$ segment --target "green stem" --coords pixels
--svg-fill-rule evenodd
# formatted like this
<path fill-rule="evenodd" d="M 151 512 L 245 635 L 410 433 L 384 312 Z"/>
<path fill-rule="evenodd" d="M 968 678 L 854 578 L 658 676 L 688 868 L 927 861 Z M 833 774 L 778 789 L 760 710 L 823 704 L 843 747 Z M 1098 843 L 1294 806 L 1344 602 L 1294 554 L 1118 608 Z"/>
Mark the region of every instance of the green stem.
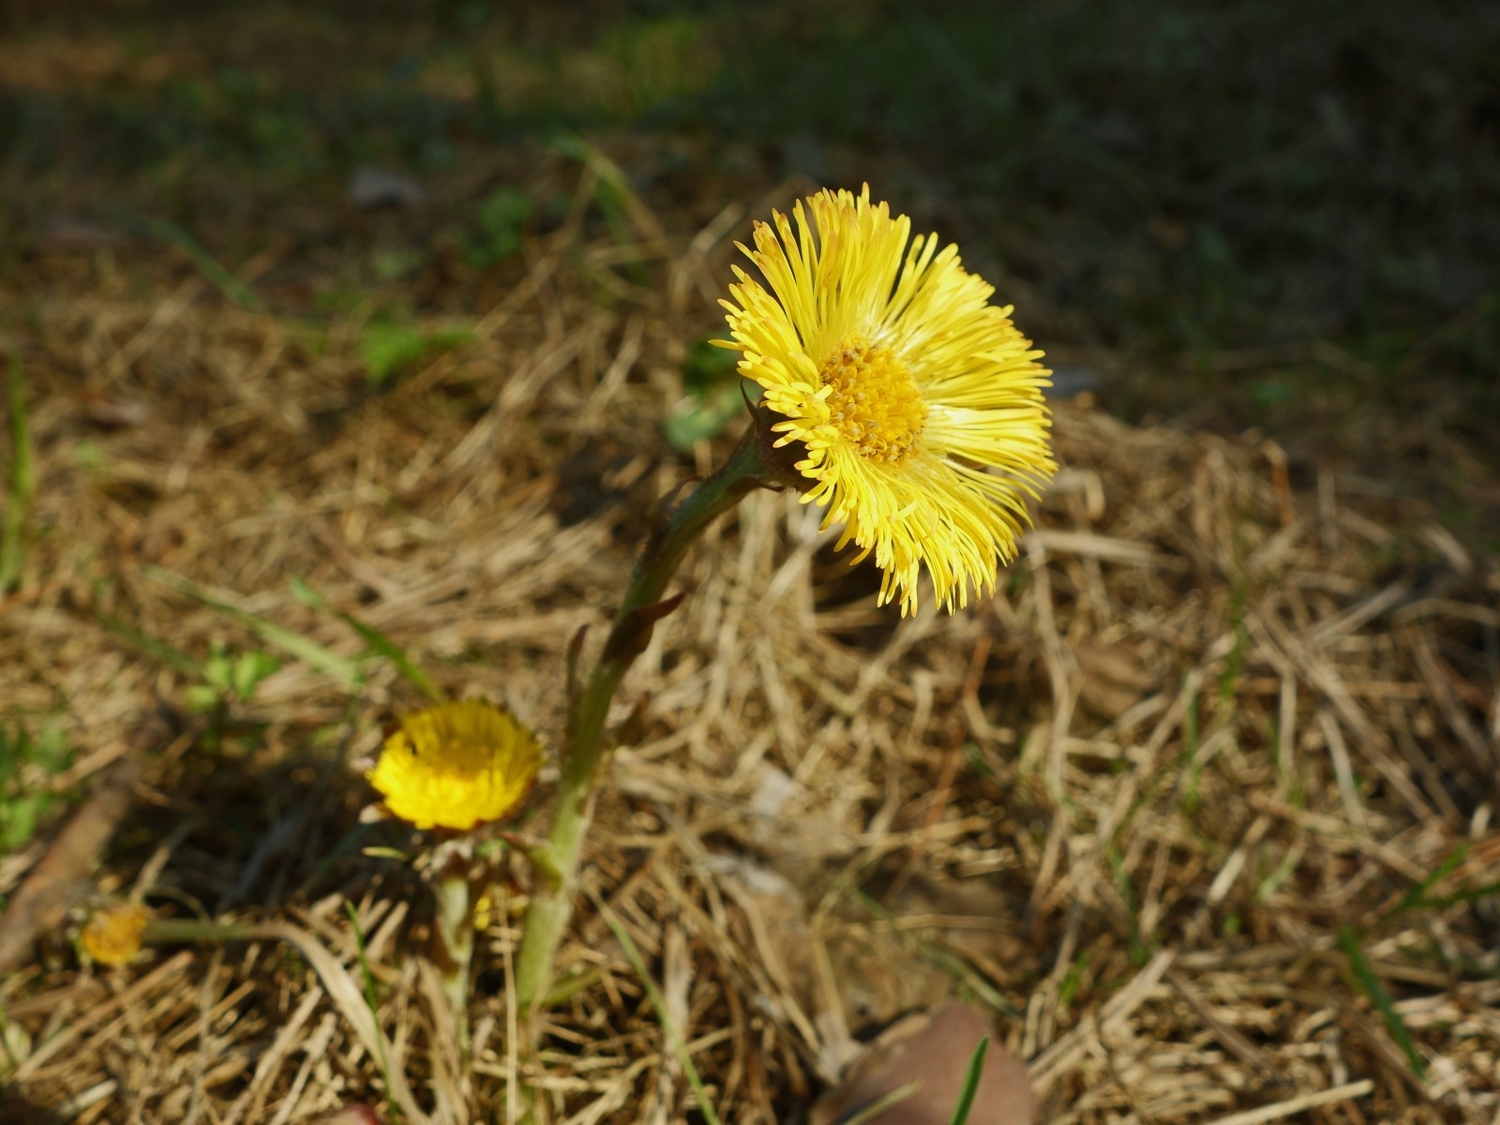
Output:
<path fill-rule="evenodd" d="M 602 734 L 611 701 L 627 670 L 649 642 L 654 622 L 675 607 L 675 602 L 662 603 L 663 593 L 689 547 L 717 516 L 735 506 L 748 492 L 772 483 L 760 456 L 753 426 L 727 463 L 700 484 L 675 510 L 664 528 L 654 535 L 637 567 L 599 659 L 585 688 L 571 704 L 568 747 L 563 760 L 556 806 L 546 844 L 551 860 L 551 878 L 539 873 L 526 914 L 523 936 L 517 959 L 515 985 L 519 1010 L 528 1020 L 547 991 L 556 954 L 568 922 L 576 890 L 579 858 L 592 814 L 592 793 L 603 744 Z"/>
<path fill-rule="evenodd" d="M 474 916 L 469 867 L 472 862 L 472 842 L 466 837 L 441 845 L 434 857 L 434 869 L 437 874 L 433 887 L 437 908 L 435 921 L 440 947 L 438 966 L 444 992 L 454 1019 L 461 1053 L 467 1058 L 470 1042 L 468 1010 L 470 969 L 474 942 Z"/>
<path fill-rule="evenodd" d="M 18 352 L 12 350 L 7 379 L 7 391 L 12 450 L 12 460 L 10 468 L 10 496 L 0 531 L 0 597 L 4 596 L 19 580 L 25 557 L 28 518 L 35 491 L 35 482 L 25 389 L 24 371 Z"/>
<path fill-rule="evenodd" d="M 189 919 L 154 919 L 147 923 L 141 940 L 146 944 L 171 944 L 204 941 L 255 941 L 282 937 L 280 932 L 263 923 L 226 923 Z"/>

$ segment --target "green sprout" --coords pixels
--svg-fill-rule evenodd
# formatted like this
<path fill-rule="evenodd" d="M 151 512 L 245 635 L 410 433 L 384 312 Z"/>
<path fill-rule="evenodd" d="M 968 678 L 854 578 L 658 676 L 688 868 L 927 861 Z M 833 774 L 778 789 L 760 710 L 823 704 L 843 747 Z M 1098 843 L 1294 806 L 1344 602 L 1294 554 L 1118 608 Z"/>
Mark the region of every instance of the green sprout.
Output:
<path fill-rule="evenodd" d="M 0 854 L 12 853 L 30 842 L 38 826 L 60 798 L 47 782 L 67 769 L 72 756 L 72 749 L 65 740 L 62 726 L 56 722 L 44 724 L 37 735 L 33 736 L 23 727 L 17 726 L 13 732 L 0 728 Z"/>
<path fill-rule="evenodd" d="M 252 699 L 259 684 L 280 668 L 280 663 L 267 652 L 256 650 L 232 654 L 228 652 L 222 642 L 213 641 L 208 659 L 201 665 L 202 683 L 190 686 L 185 693 L 185 701 L 190 711 L 200 712 L 210 710 L 221 702 L 227 702 L 233 699 L 248 701 Z"/>

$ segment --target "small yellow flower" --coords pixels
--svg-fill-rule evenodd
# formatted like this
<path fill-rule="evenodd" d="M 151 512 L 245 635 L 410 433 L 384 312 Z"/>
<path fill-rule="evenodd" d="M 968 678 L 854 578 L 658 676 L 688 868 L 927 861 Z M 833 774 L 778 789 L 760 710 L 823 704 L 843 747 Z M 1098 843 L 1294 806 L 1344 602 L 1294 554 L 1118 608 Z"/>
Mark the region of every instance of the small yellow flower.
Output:
<path fill-rule="evenodd" d="M 121 966 L 129 963 L 138 955 L 142 947 L 142 938 L 149 919 L 149 912 L 138 903 L 123 902 L 108 905 L 94 911 L 82 929 L 80 940 L 83 950 L 95 961 L 108 966 Z"/>
<path fill-rule="evenodd" d="M 785 215 L 773 212 L 774 224 L 756 223 L 753 249 L 741 247 L 770 285 L 770 292 L 739 267 L 725 307 L 732 341 L 719 342 L 742 352 L 739 372 L 763 386 L 765 404 L 777 414 L 778 447 L 798 442 L 805 455 L 795 468 L 808 482 L 801 499 L 828 505 L 824 526 L 845 523 L 840 547 L 852 540 L 884 570 L 880 603 L 899 598 L 903 615 L 916 611 L 919 569 L 926 564 L 939 602 L 950 611 L 968 603 L 969 587 L 993 591 L 999 566 L 1015 559 L 1017 537 L 1029 520 L 1025 504 L 1057 469 L 1050 453 L 1048 411 L 1041 395 L 1051 373 L 1036 362 L 1041 355 L 1010 321 L 1011 308 L 988 304 L 994 287 L 961 268 L 956 245 L 939 250 L 936 235 L 911 237 L 910 219 L 891 215 L 887 203 L 871 204 L 867 185 L 860 195 L 824 190 L 793 208 L 797 231 Z"/>
<path fill-rule="evenodd" d="M 393 814 L 420 829 L 439 827 L 466 831 L 481 823 L 497 820 L 511 810 L 529 791 L 542 760 L 541 748 L 534 735 L 508 712 L 477 699 L 440 705 L 401 717 L 401 728 L 387 739 L 375 768 L 366 775 Z"/>
<path fill-rule="evenodd" d="M 472 921 L 475 930 L 481 932 L 487 929 L 495 916 L 495 904 L 493 898 L 489 892 L 485 890 L 473 904 L 473 916 Z"/>

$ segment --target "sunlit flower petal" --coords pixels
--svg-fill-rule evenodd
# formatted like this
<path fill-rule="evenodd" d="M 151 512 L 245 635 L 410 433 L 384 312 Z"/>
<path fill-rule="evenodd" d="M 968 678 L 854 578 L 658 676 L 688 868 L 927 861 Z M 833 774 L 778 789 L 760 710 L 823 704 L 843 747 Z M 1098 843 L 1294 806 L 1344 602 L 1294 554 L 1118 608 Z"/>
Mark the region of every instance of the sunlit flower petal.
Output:
<path fill-rule="evenodd" d="M 481 823 L 497 820 L 513 809 L 529 791 L 543 757 L 535 736 L 508 712 L 476 699 L 440 705 L 402 717 L 400 729 L 388 738 L 376 766 L 366 775 L 391 813 L 421 829 L 437 827 L 466 831 Z"/>
<path fill-rule="evenodd" d="M 778 443 L 805 451 L 795 467 L 808 482 L 801 499 L 828 506 L 824 525 L 845 524 L 843 543 L 852 541 L 884 571 L 880 603 L 899 598 L 903 615 L 916 610 L 919 573 L 926 566 L 939 603 L 950 610 L 967 604 L 970 589 L 993 591 L 998 569 L 1015 558 L 1017 538 L 1029 521 L 1026 505 L 1056 470 L 1049 446 L 1049 414 L 1041 394 L 1051 372 L 1036 363 L 1041 355 L 1010 321 L 1011 308 L 988 304 L 994 288 L 961 267 L 956 245 L 939 249 L 935 235 L 912 237 L 910 220 L 870 201 L 867 185 L 860 195 L 825 190 L 793 208 L 792 218 L 773 212 L 773 224 L 756 223 L 753 249 L 741 246 L 770 288 L 738 269 L 725 306 L 732 340 L 720 342 L 741 352 L 740 373 L 762 385 L 765 404 L 778 415 Z"/>

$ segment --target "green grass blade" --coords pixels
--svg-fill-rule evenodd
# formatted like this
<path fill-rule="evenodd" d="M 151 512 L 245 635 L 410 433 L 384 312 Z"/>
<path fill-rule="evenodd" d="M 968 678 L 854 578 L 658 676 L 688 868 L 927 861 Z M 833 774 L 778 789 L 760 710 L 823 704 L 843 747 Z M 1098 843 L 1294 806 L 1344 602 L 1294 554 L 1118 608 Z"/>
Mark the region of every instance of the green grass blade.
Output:
<path fill-rule="evenodd" d="M 202 664 L 173 646 L 123 620 L 107 614 L 96 612 L 93 617 L 107 630 L 164 666 L 195 679 L 204 679 L 204 669 Z"/>
<path fill-rule="evenodd" d="M 975 1049 L 968 1066 L 960 1098 L 949 1125 L 965 1125 L 974 1101 L 982 1075 L 984 1061 L 990 1038 L 986 1035 L 981 1038 Z"/>
<path fill-rule="evenodd" d="M 9 499 L 0 533 L 0 597 L 9 592 L 19 578 L 24 561 L 28 517 L 35 492 L 34 467 L 26 399 L 24 371 L 19 354 L 13 349 L 10 356 L 7 385 L 12 454 L 9 478 Z"/>
<path fill-rule="evenodd" d="M 1440 900 L 1428 899 L 1428 893 L 1437 883 L 1462 864 L 1472 846 L 1472 842 L 1465 841 L 1457 847 L 1420 883 L 1412 888 L 1390 913 L 1394 915 L 1410 910 L 1428 908 Z"/>
<path fill-rule="evenodd" d="M 596 907 L 620 944 L 642 984 L 697 1098 L 699 1109 L 708 1125 L 721 1125 L 680 1033 L 666 1008 L 665 1002 L 651 977 L 635 943 L 613 912 L 601 899 L 594 897 Z"/>
<path fill-rule="evenodd" d="M 157 218 L 143 220 L 144 227 L 152 234 L 180 250 L 193 264 L 222 294 L 239 307 L 253 311 L 260 309 L 260 302 L 256 295 L 182 228 L 166 220 Z"/>
<path fill-rule="evenodd" d="M 434 703 L 444 702 L 446 697 L 429 676 L 400 646 L 378 630 L 346 612 L 332 609 L 326 599 L 301 578 L 293 577 L 292 582 L 293 593 L 306 605 L 314 609 L 330 610 L 363 638 L 374 652 L 389 659 L 406 679 Z"/>
<path fill-rule="evenodd" d="M 360 681 L 359 662 L 336 654 L 307 637 L 217 599 L 203 591 L 190 581 L 156 566 L 144 566 L 141 571 L 145 576 L 189 596 L 250 628 L 265 641 L 282 649 L 315 669 L 328 675 L 350 690 L 356 688 Z"/>
<path fill-rule="evenodd" d="M 1500 882 L 1494 882 L 1475 888 L 1467 889 L 1448 896 L 1434 899 L 1423 899 L 1419 905 L 1425 909 L 1442 910 L 1454 905 L 1471 903 L 1500 892 Z"/>
<path fill-rule="evenodd" d="M 1401 1048 L 1418 1079 L 1424 1081 L 1426 1077 L 1425 1064 L 1407 1027 L 1396 1009 L 1390 996 L 1364 956 L 1357 933 L 1351 926 L 1344 926 L 1339 929 L 1338 942 L 1348 961 L 1355 979 L 1382 1015 L 1388 1029 Z"/>
<path fill-rule="evenodd" d="M 378 1063 L 385 1081 L 387 1107 L 392 1123 L 402 1120 L 394 1098 L 389 1065 L 384 1047 L 384 1037 L 380 1034 L 378 1008 L 373 975 L 370 971 L 366 954 L 366 944 L 354 905 L 346 901 L 344 905 L 354 933 L 364 988 L 364 995 L 375 1031 L 375 1041 L 379 1051 Z"/>
<path fill-rule="evenodd" d="M 969 989 L 980 999 L 996 1011 L 1007 1016 L 1016 1016 L 1021 1014 L 1012 1003 L 960 957 L 930 941 L 906 935 L 923 956 Z M 895 915 L 872 897 L 859 889 L 851 892 L 852 899 L 877 919 L 888 922 L 895 921 Z"/>

